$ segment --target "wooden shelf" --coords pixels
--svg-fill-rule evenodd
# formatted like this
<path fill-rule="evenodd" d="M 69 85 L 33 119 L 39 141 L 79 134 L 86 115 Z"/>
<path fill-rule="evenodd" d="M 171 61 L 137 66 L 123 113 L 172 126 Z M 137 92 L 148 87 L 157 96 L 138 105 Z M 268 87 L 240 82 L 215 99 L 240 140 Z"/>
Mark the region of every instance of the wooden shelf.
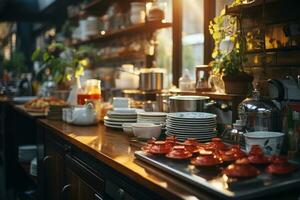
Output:
<path fill-rule="evenodd" d="M 155 31 L 159 29 L 171 27 L 172 25 L 172 23 L 166 23 L 159 21 L 151 21 L 141 24 L 133 25 L 129 27 L 122 29 L 113 31 L 109 31 L 105 33 L 105 34 L 91 39 L 86 41 L 82 41 L 74 43 L 73 42 L 73 46 L 77 46 L 87 44 L 97 43 L 109 40 L 125 35 L 133 35 L 140 32 L 148 32 L 150 33 Z"/>
<path fill-rule="evenodd" d="M 218 100 L 227 100 L 229 101 L 234 100 L 238 100 L 245 99 L 246 97 L 245 95 L 233 94 L 220 93 L 214 92 L 207 92 L 189 91 L 181 91 L 178 89 L 176 90 L 170 90 L 169 92 L 174 94 L 187 95 L 205 96 L 207 96 L 211 98 L 211 99 Z"/>
<path fill-rule="evenodd" d="M 140 52 L 135 52 L 137 53 L 121 54 L 117 56 L 106 58 L 100 59 L 99 62 L 104 63 L 110 62 L 109 63 L 113 62 L 117 62 L 127 60 L 131 60 L 129 59 L 133 60 L 144 59 L 146 58 L 146 55 L 144 53 Z"/>
<path fill-rule="evenodd" d="M 228 15 L 240 15 L 241 13 L 242 12 L 250 14 L 253 13 L 253 14 L 257 14 L 258 11 L 263 8 L 264 3 L 267 4 L 275 3 L 280 1 L 282 0 L 256 0 L 252 3 L 239 5 L 239 6 L 230 7 L 226 6 L 225 9 L 225 13 Z"/>
<path fill-rule="evenodd" d="M 275 48 L 265 49 L 265 51 L 262 49 L 257 49 L 249 50 L 245 53 L 250 54 L 257 54 L 264 53 L 264 52 L 268 53 L 285 52 L 296 51 L 300 51 L 300 47 L 281 47 L 279 48 Z"/>

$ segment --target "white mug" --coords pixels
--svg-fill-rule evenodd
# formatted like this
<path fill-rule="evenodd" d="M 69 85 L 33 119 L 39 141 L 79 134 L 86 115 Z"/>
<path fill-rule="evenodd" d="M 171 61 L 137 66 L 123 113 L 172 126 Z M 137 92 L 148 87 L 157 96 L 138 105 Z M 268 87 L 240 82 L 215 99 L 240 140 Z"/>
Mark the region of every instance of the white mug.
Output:
<path fill-rule="evenodd" d="M 129 98 L 123 97 L 114 97 L 113 100 L 113 107 L 116 108 L 129 108 Z"/>

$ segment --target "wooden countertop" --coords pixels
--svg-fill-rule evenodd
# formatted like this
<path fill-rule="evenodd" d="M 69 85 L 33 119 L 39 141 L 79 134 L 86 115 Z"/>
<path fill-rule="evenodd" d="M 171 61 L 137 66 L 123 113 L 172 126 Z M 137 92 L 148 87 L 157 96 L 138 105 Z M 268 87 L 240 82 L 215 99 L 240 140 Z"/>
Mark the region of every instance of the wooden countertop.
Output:
<path fill-rule="evenodd" d="M 187 183 L 176 179 L 170 175 L 159 170 L 141 161 L 135 159 L 134 152 L 139 149 L 130 144 L 130 139 L 124 132 L 107 128 L 102 124 L 95 126 L 84 127 L 69 125 L 63 122 L 44 119 L 40 119 L 39 122 L 42 125 L 51 129 L 53 133 L 61 137 L 77 147 L 103 162 L 112 168 L 116 170 L 140 184 L 161 195 L 167 199 L 215 199 L 217 198 L 203 191 L 200 191 Z"/>

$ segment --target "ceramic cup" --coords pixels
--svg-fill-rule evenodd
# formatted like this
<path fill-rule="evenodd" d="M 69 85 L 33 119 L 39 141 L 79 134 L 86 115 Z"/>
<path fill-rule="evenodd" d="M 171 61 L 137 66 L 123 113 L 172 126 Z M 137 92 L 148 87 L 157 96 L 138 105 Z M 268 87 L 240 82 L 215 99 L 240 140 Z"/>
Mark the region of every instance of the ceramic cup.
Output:
<path fill-rule="evenodd" d="M 121 97 L 114 97 L 113 100 L 113 107 L 116 108 L 129 108 L 129 98 Z"/>

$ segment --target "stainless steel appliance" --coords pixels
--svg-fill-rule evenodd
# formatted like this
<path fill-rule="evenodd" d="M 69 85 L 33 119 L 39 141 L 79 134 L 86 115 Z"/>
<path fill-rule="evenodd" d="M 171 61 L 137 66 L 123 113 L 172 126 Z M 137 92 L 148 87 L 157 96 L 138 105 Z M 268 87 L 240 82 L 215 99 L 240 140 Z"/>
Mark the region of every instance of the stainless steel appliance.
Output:
<path fill-rule="evenodd" d="M 249 98 L 246 98 L 239 106 L 238 110 L 239 116 L 245 126 L 247 131 L 280 131 L 281 129 L 281 122 L 280 111 L 272 101 L 265 99 L 262 98 L 259 91 L 256 88 L 253 92 L 253 97 Z"/>
<path fill-rule="evenodd" d="M 171 96 L 173 97 L 169 97 L 169 111 L 172 112 L 202 112 L 206 110 L 206 108 L 207 108 L 213 104 L 207 102 L 211 99 L 209 97 L 205 96 Z"/>
<path fill-rule="evenodd" d="M 140 70 L 140 72 L 139 77 L 140 75 L 139 82 L 139 89 L 145 91 L 158 91 L 163 89 L 164 78 L 164 70 L 160 68 L 144 68 Z"/>
<path fill-rule="evenodd" d="M 270 97 L 279 101 L 288 100 L 300 100 L 300 76 L 298 76 L 298 80 L 296 80 L 292 77 L 290 76 L 288 76 L 284 79 L 272 79 L 268 80 L 269 92 Z"/>

